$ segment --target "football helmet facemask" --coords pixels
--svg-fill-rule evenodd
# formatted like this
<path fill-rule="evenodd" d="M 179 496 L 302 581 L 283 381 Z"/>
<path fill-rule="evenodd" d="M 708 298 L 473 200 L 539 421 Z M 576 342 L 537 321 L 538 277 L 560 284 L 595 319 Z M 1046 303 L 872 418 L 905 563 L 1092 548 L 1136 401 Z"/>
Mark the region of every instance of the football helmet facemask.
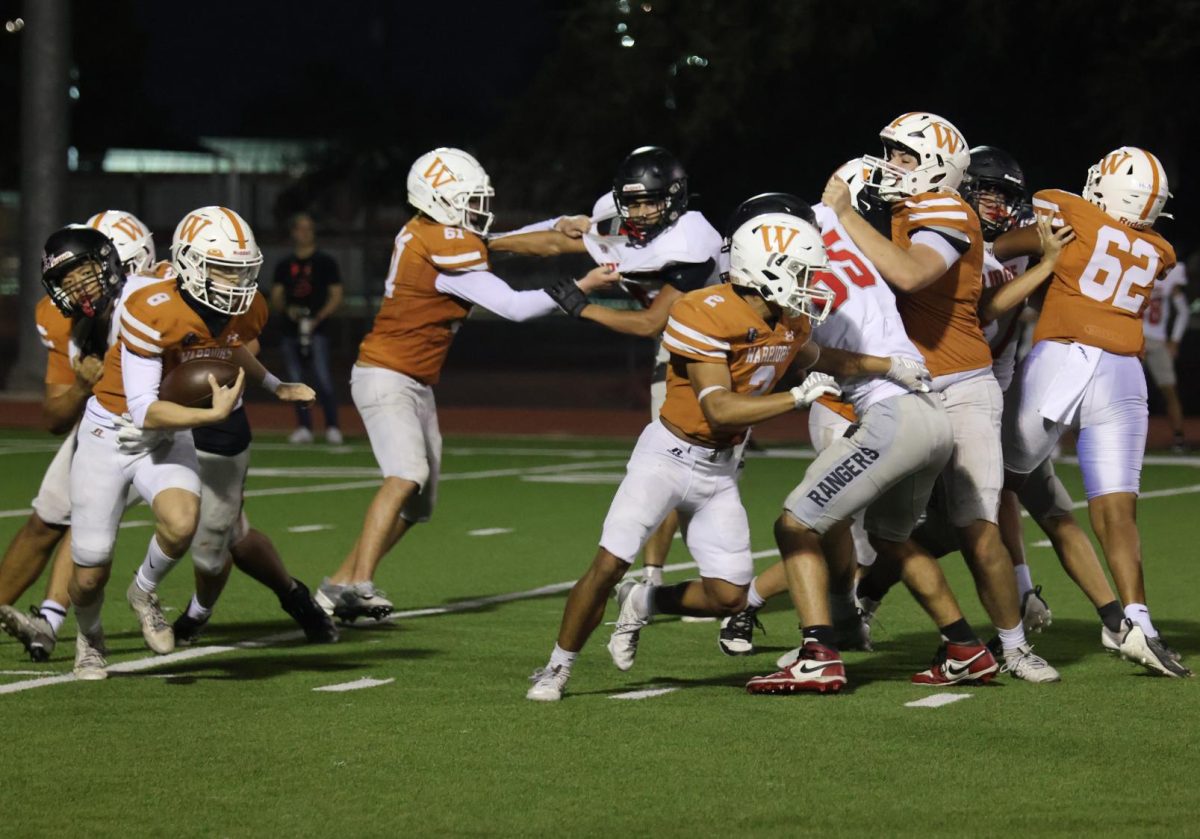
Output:
<path fill-rule="evenodd" d="M 82 225 L 69 225 L 50 235 L 44 244 L 42 264 L 42 283 L 50 299 L 64 316 L 94 318 L 105 313 L 123 285 L 125 276 L 115 245 L 104 233 Z"/>
<path fill-rule="evenodd" d="M 410 205 L 440 224 L 463 228 L 482 236 L 486 235 L 494 219 L 490 207 L 494 192 L 489 177 L 484 169 L 473 156 L 462 150 L 446 147 L 439 147 L 420 156 L 410 168 L 407 178 L 407 194 Z"/>
<path fill-rule="evenodd" d="M 207 206 L 190 212 L 180 221 L 173 234 L 170 252 L 172 264 L 179 278 L 180 287 L 201 303 L 225 315 L 239 315 L 248 311 L 257 292 L 257 278 L 263 262 L 263 256 L 250 227 L 238 213 L 225 207 Z"/>
<path fill-rule="evenodd" d="M 1138 230 L 1152 226 L 1159 217 L 1172 218 L 1171 214 L 1163 212 L 1167 199 L 1171 197 L 1166 174 L 1161 162 L 1151 153 L 1137 147 L 1123 146 L 1106 155 L 1089 170 L 1082 197 L 1098 206 L 1109 215 Z"/>
<path fill-rule="evenodd" d="M 614 201 L 630 243 L 634 245 L 644 245 L 669 228 L 688 210 L 688 184 L 686 171 L 676 157 L 665 149 L 657 146 L 645 146 L 634 150 L 619 164 L 613 183 Z"/>
<path fill-rule="evenodd" d="M 902 115 L 887 125 L 880 133 L 884 148 L 884 157 L 863 156 L 862 161 L 867 170 L 866 187 L 889 203 L 929 191 L 957 189 L 970 162 L 968 147 L 963 135 L 947 120 L 929 112 L 913 112 Z M 894 150 L 916 157 L 917 163 L 911 170 L 889 161 Z"/>
<path fill-rule="evenodd" d="M 818 273 L 828 271 L 826 252 L 819 229 L 797 216 L 786 213 L 766 213 L 745 221 L 731 236 L 729 282 L 734 285 L 755 290 L 767 301 L 775 304 L 794 316 L 805 315 L 816 324 L 825 320 L 831 308 L 834 295 L 830 290 L 813 286 Z"/>
<path fill-rule="evenodd" d="M 110 238 L 116 247 L 126 274 L 151 276 L 157 258 L 152 233 L 144 223 L 131 213 L 117 210 L 106 210 L 92 216 L 85 224 L 100 231 Z"/>
<path fill-rule="evenodd" d="M 970 164 L 963 178 L 960 188 L 962 196 L 978 214 L 985 240 L 990 242 L 1017 225 L 1026 202 L 1026 180 L 1022 169 L 1016 160 L 1004 150 L 991 146 L 980 146 L 970 150 Z"/>

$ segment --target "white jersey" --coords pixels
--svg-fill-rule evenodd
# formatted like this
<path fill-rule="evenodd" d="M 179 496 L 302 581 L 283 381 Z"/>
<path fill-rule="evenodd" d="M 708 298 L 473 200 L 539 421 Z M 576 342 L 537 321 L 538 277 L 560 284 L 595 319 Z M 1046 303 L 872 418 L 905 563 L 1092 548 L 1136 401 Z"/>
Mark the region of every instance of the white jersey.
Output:
<path fill-rule="evenodd" d="M 1017 346 L 1017 334 L 1019 327 L 1019 317 L 1024 307 L 1022 303 L 983 327 L 985 337 L 989 343 L 993 358 L 993 372 L 1003 392 L 1007 391 L 1014 374 Z M 993 255 L 991 242 L 985 245 L 983 271 L 983 289 L 996 289 L 1008 283 L 1025 272 L 1029 261 L 1029 257 L 1021 256 L 1002 263 Z"/>
<path fill-rule="evenodd" d="M 1170 307 L 1176 308 L 1174 329 L 1172 329 L 1171 340 L 1180 341 L 1187 328 L 1187 323 L 1190 313 L 1185 304 L 1179 305 L 1177 292 L 1186 288 L 1188 280 L 1184 264 L 1179 262 L 1159 281 L 1154 283 L 1150 291 L 1148 304 L 1143 314 L 1143 330 L 1145 338 L 1151 340 L 1166 341 Z"/>
<path fill-rule="evenodd" d="M 655 274 L 674 264 L 700 264 L 712 260 L 712 271 L 705 284 L 711 284 L 717 280 L 717 266 L 722 244 L 721 236 L 700 212 L 687 211 L 672 225 L 644 245 L 631 244 L 627 236 L 619 232 L 620 220 L 612 193 L 608 192 L 595 202 L 592 214 L 592 228 L 584 237 L 584 243 L 590 256 L 600 265 L 612 265 L 623 275 Z"/>
<path fill-rule="evenodd" d="M 897 309 L 894 293 L 859 248 L 854 243 L 832 210 L 821 203 L 813 206 L 822 233 L 832 274 L 819 274 L 817 281 L 836 295 L 830 313 L 824 322 L 814 328 L 813 341 L 821 346 L 878 356 L 903 356 L 923 361 L 923 356 L 908 337 Z M 860 418 L 873 403 L 908 392 L 896 383 L 880 376 L 840 381 L 844 400 L 850 401 Z"/>

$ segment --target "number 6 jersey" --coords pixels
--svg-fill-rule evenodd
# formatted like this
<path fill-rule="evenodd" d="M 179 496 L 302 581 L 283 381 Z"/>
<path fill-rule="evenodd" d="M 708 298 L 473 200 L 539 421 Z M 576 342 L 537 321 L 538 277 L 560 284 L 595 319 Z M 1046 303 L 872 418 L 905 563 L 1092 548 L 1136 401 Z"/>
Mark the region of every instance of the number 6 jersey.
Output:
<path fill-rule="evenodd" d="M 1142 311 L 1146 306 L 1151 285 L 1177 262 L 1173 247 L 1153 229 L 1138 230 L 1122 223 L 1079 195 L 1052 189 L 1037 192 L 1033 199 L 1035 213 L 1052 216 L 1053 227 L 1072 226 L 1076 238 L 1063 249 L 1054 270 L 1034 335 L 1034 341 L 1055 340 L 1078 342 L 1120 355 L 1136 355 L 1143 347 Z"/>

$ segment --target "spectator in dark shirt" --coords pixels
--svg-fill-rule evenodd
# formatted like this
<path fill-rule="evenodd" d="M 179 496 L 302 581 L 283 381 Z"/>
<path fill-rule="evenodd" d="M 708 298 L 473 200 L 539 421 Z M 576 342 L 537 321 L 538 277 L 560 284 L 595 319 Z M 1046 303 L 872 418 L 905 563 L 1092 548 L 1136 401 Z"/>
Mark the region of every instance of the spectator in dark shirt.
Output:
<path fill-rule="evenodd" d="M 342 305 L 343 289 L 338 265 L 332 256 L 317 249 L 314 221 L 308 213 L 299 213 L 289 218 L 289 228 L 294 247 L 292 255 L 276 264 L 271 295 L 272 309 L 285 315 L 282 342 L 288 381 L 310 380 L 302 375 L 302 367 L 307 361 L 312 371 L 312 380 L 325 417 L 325 441 L 332 444 L 342 444 L 343 437 L 338 427 L 338 408 L 330 368 L 329 340 L 326 320 Z M 298 426 L 288 439 L 293 443 L 308 443 L 313 441 L 312 418 L 309 408 L 297 406 Z"/>

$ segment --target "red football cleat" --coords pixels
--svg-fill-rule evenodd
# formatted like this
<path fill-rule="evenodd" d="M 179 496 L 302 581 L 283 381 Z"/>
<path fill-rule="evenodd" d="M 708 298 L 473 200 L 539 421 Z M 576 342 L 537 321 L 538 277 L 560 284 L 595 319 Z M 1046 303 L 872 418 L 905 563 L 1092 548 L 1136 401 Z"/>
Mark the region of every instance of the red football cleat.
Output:
<path fill-rule="evenodd" d="M 809 640 L 802 646 L 800 656 L 793 664 L 775 673 L 751 679 L 746 686 L 748 692 L 754 694 L 787 694 L 799 692 L 838 692 L 847 682 L 844 665 L 837 651 Z"/>
<path fill-rule="evenodd" d="M 999 665 L 995 658 L 984 644 L 965 645 L 946 643 L 940 647 L 930 668 L 914 675 L 911 680 L 913 684 L 937 687 L 966 682 L 974 682 L 987 683 L 999 670 Z"/>

